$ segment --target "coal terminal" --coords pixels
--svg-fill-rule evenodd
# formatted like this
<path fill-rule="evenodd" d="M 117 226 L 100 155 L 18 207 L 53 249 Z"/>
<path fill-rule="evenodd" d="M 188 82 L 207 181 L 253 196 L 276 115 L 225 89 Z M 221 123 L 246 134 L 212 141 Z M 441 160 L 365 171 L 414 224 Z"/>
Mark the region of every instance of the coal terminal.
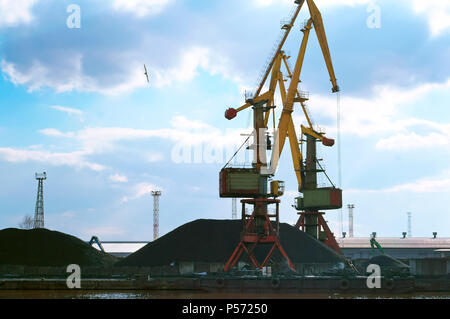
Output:
<path fill-rule="evenodd" d="M 226 263 L 239 242 L 243 223 L 239 220 L 221 220 L 199 219 L 181 226 L 155 241 L 149 244 L 116 264 L 122 266 L 157 266 L 168 265 L 174 262 L 195 262 Z M 287 224 L 280 224 L 280 241 L 288 256 L 294 264 L 314 264 L 337 265 L 346 261 L 331 249 L 318 241 L 292 226 Z M 262 260 L 270 247 L 259 246 L 255 252 L 256 259 Z"/>

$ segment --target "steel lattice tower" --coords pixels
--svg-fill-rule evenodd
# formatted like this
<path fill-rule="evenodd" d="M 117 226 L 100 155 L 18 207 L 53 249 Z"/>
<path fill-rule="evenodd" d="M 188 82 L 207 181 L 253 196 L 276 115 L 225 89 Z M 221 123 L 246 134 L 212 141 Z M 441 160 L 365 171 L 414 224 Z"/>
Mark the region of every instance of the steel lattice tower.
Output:
<path fill-rule="evenodd" d="M 347 206 L 349 210 L 349 237 L 353 237 L 354 236 L 353 225 L 353 209 L 356 207 L 352 204 L 348 204 Z"/>
<path fill-rule="evenodd" d="M 41 174 L 36 173 L 35 175 L 36 179 L 38 182 L 38 187 L 36 203 L 34 221 L 34 228 L 44 228 L 44 209 L 43 188 L 43 181 L 47 179 L 46 174 L 46 172 L 44 172 Z"/>
<path fill-rule="evenodd" d="M 411 212 L 407 212 L 408 220 L 407 229 L 408 227 L 408 237 L 412 237 L 412 228 L 411 224 L 412 214 Z"/>
<path fill-rule="evenodd" d="M 162 193 L 161 191 L 152 191 L 152 195 L 154 200 L 154 208 L 153 213 L 154 211 L 153 218 L 153 239 L 155 240 L 158 238 L 159 234 L 159 199 Z"/>
<path fill-rule="evenodd" d="M 232 220 L 237 219 L 237 198 L 232 198 Z"/>

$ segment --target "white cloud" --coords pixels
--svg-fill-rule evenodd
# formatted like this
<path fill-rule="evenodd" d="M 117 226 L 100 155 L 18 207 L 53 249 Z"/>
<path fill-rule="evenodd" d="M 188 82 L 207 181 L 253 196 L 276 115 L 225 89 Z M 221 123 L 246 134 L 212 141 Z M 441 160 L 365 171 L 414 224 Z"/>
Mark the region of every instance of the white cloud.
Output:
<path fill-rule="evenodd" d="M 43 145 L 41 144 L 37 144 L 35 145 L 31 145 L 30 144 L 29 149 L 35 150 L 44 148 L 43 147 Z"/>
<path fill-rule="evenodd" d="M 50 128 L 46 129 L 40 130 L 40 134 L 41 133 L 47 136 L 54 137 L 73 137 L 73 133 L 63 133 L 56 129 L 52 128 Z"/>
<path fill-rule="evenodd" d="M 221 163 L 232 156 L 245 138 L 240 135 L 244 131 L 251 132 L 251 130 L 238 128 L 223 130 L 197 120 L 189 120 L 183 117 L 173 117 L 171 123 L 173 128 L 165 128 L 152 130 L 115 127 L 105 128 L 88 128 L 78 131 L 65 133 L 55 129 L 45 129 L 40 131 L 40 133 L 49 136 L 69 139 L 79 144 L 80 151 L 86 156 L 90 155 L 110 153 L 120 150 L 128 149 L 125 142 L 155 139 L 154 138 L 167 142 L 167 146 L 171 153 L 171 160 L 175 163 Z M 165 158 L 163 154 L 159 152 L 151 152 L 145 153 L 140 152 L 143 159 L 150 163 L 163 161 Z M 238 163 L 245 163 L 248 159 L 245 152 L 240 152 L 235 159 Z M 176 126 L 180 123 L 180 127 Z"/>
<path fill-rule="evenodd" d="M 450 31 L 450 2 L 447 0 L 412 0 L 414 1 L 406 0 L 404 2 L 406 6 L 411 7 L 416 14 L 421 14 L 426 16 L 432 37 L 439 36 Z M 342 0 L 338 1 L 334 0 L 314 0 L 319 9 L 334 6 L 349 6 L 353 7 L 359 5 L 367 5 L 370 3 L 379 3 L 379 5 L 383 4 L 374 0 Z M 258 7 L 267 7 L 273 5 L 292 5 L 294 1 L 288 0 L 253 0 L 253 4 Z"/>
<path fill-rule="evenodd" d="M 75 90 L 82 92 L 96 92 L 107 95 L 117 95 L 129 92 L 133 90 L 146 85 L 144 81 L 141 81 L 142 77 L 141 67 L 135 64 L 130 66 L 129 74 L 122 77 L 123 82 L 106 85 L 102 84 L 99 80 L 83 74 L 83 58 L 81 54 L 78 54 L 69 58 L 67 64 L 67 70 L 70 70 L 70 75 L 61 77 L 59 73 L 54 73 L 52 67 L 45 65 L 39 61 L 35 60 L 30 68 L 20 71 L 18 65 L 2 60 L 0 65 L 2 71 L 14 85 L 24 85 L 28 87 L 28 92 L 33 92 L 41 89 L 47 87 L 53 88 L 58 93 L 70 92 Z"/>
<path fill-rule="evenodd" d="M 148 154 L 146 157 L 147 161 L 150 163 L 156 162 L 160 162 L 160 161 L 164 160 L 164 158 L 163 154 L 157 153 L 153 153 L 155 154 Z"/>
<path fill-rule="evenodd" d="M 31 11 L 32 7 L 38 0 L 0 0 L 0 28 L 5 27 L 16 26 L 20 24 L 27 24 L 31 22 L 33 18 Z"/>
<path fill-rule="evenodd" d="M 413 10 L 418 14 L 422 14 L 426 15 L 431 33 L 432 36 L 438 36 L 446 32 L 450 31 L 450 2 L 447 0 L 429 0 L 425 1 L 419 0 L 413 0 Z"/>
<path fill-rule="evenodd" d="M 450 178 L 446 178 L 444 179 L 424 179 L 416 181 L 416 182 L 399 185 L 386 190 L 388 192 L 399 192 L 403 191 L 420 193 L 439 192 L 450 192 Z"/>
<path fill-rule="evenodd" d="M 70 115 L 81 115 L 84 113 L 81 110 L 73 108 L 60 106 L 58 105 L 54 105 L 56 106 L 50 106 L 50 108 L 66 113 Z"/>
<path fill-rule="evenodd" d="M 101 236 L 120 235 L 124 234 L 124 230 L 120 228 L 113 226 L 106 226 L 102 227 L 97 227 L 86 229 L 82 231 L 84 235 L 89 237 L 94 235 L 97 236 Z"/>
<path fill-rule="evenodd" d="M 438 192 L 446 193 L 450 192 L 450 177 L 445 172 L 441 178 L 428 178 L 420 179 L 414 182 L 397 185 L 389 188 L 377 190 L 351 189 L 344 191 L 347 193 L 387 193 L 402 192 L 425 193 L 440 193 Z"/>
<path fill-rule="evenodd" d="M 376 145 L 376 149 L 389 150 L 410 150 L 430 148 L 439 147 L 450 147 L 450 133 L 445 134 L 439 133 L 431 133 L 427 135 L 423 136 L 413 133 L 403 134 L 405 133 L 400 133 L 390 137 L 379 140 Z"/>
<path fill-rule="evenodd" d="M 340 6 L 344 5 L 347 6 L 351 6 L 362 5 L 370 3 L 370 2 L 374 0 L 342 0 L 338 1 L 334 0 L 316 0 L 314 1 L 319 9 L 323 7 L 330 6 Z M 253 2 L 256 6 L 260 7 L 264 7 L 272 5 L 293 5 L 295 1 L 289 0 L 253 0 Z"/>
<path fill-rule="evenodd" d="M 95 171 L 100 171 L 105 169 L 105 166 L 95 163 L 90 162 L 85 160 L 86 153 L 81 151 L 68 153 L 55 153 L 44 151 L 22 149 L 6 148 L 0 148 L 0 158 L 7 162 L 18 163 L 33 161 L 44 163 L 56 166 L 68 166 L 80 168 L 88 168 Z"/>
<path fill-rule="evenodd" d="M 341 133 L 359 136 L 364 138 L 371 137 L 379 138 L 377 149 L 403 150 L 437 146 L 450 146 L 450 123 L 444 124 L 407 116 L 407 108 L 418 101 L 425 100 L 431 94 L 446 94 L 450 88 L 450 78 L 446 81 L 441 83 L 425 83 L 409 89 L 387 86 L 374 86 L 372 95 L 366 98 L 347 96 L 341 96 Z M 309 103 L 313 118 L 319 115 L 327 118 L 335 124 L 336 118 L 336 97 L 316 95 L 311 95 Z M 336 134 L 336 126 L 324 126 L 325 130 L 330 137 Z M 304 116 L 295 115 L 293 120 L 297 123 L 304 122 Z M 427 131 L 419 133 L 418 128 Z"/>
<path fill-rule="evenodd" d="M 118 183 L 124 183 L 128 182 L 128 180 L 127 176 L 116 174 L 112 175 L 109 176 L 109 177 L 111 181 Z"/>
<path fill-rule="evenodd" d="M 66 69 L 67 75 L 63 76 L 51 65 L 44 64 L 36 59 L 28 69 L 21 69 L 19 65 L 2 59 L 0 66 L 2 71 L 13 84 L 27 86 L 30 93 L 46 87 L 52 88 L 58 93 L 75 91 L 84 92 L 96 92 L 106 95 L 120 95 L 148 86 L 144 76 L 143 64 L 137 63 L 135 58 L 131 61 L 122 62 L 128 66 L 127 70 L 123 71 L 120 77 L 110 77 L 121 79 L 113 82 L 106 82 L 85 74 L 83 68 L 83 54 L 75 54 L 67 58 Z M 159 88 L 165 87 L 177 83 L 190 81 L 198 75 L 198 70 L 202 69 L 212 75 L 220 75 L 241 85 L 241 79 L 232 72 L 229 60 L 208 48 L 204 47 L 193 46 L 183 51 L 176 65 L 165 68 L 147 66 L 150 78 L 150 85 Z"/>
<path fill-rule="evenodd" d="M 216 52 L 209 48 L 198 46 L 192 46 L 181 55 L 179 63 L 174 67 L 167 69 L 155 69 L 149 73 L 154 76 L 155 80 L 151 82 L 158 88 L 170 85 L 176 82 L 183 82 L 191 80 L 198 75 L 198 69 L 202 69 L 212 75 L 222 75 L 223 77 L 241 85 L 242 81 L 240 77 L 234 74 L 232 70 L 230 61 L 220 53 Z"/>
<path fill-rule="evenodd" d="M 190 120 L 183 116 L 174 116 L 171 120 L 171 126 L 183 130 L 194 130 L 196 131 L 204 129 L 210 129 L 211 127 L 210 125 L 197 120 Z"/>
<path fill-rule="evenodd" d="M 133 187 L 132 191 L 132 195 L 128 196 L 124 196 L 120 202 L 125 203 L 131 200 L 135 200 L 147 195 L 151 194 L 151 192 L 157 190 L 162 190 L 155 185 L 144 182 L 138 184 Z"/>
<path fill-rule="evenodd" d="M 220 129 L 203 122 L 195 120 L 190 120 L 184 117 L 178 116 L 173 118 L 171 122 L 172 128 L 157 129 L 153 130 L 113 127 L 109 128 L 88 128 L 75 132 L 64 133 L 54 129 L 45 129 L 40 131 L 43 135 L 58 137 L 73 138 L 79 140 L 82 145 L 82 149 L 89 154 L 96 154 L 113 151 L 117 142 L 155 138 L 159 138 L 186 145 L 193 145 L 210 144 L 216 146 L 227 146 L 234 145 L 236 141 L 242 140 L 242 129 L 234 129 L 224 132 Z M 162 156 L 157 154 L 150 154 L 148 158 L 154 161 L 156 159 L 162 159 Z"/>
<path fill-rule="evenodd" d="M 159 14 L 175 0 L 114 0 L 113 5 L 114 9 L 120 11 L 124 10 L 133 13 L 140 18 L 150 15 L 155 15 Z"/>

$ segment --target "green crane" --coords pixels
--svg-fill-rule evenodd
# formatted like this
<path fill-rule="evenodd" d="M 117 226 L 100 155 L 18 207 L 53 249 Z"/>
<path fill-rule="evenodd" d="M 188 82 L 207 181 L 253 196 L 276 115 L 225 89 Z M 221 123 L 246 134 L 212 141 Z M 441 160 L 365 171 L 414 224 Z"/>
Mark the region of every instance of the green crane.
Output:
<path fill-rule="evenodd" d="M 372 236 L 370 240 L 370 242 L 372 250 L 372 254 L 374 254 L 375 250 L 375 247 L 379 250 L 381 254 L 384 254 L 384 251 L 380 244 L 379 244 L 375 238 L 375 236 Z"/>

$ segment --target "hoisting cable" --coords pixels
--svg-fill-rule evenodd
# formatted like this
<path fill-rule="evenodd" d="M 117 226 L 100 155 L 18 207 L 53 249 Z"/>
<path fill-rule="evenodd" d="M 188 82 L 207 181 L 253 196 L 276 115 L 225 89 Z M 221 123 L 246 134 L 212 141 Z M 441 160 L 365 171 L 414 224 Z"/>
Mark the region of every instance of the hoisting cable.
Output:
<path fill-rule="evenodd" d="M 233 155 L 227 163 L 226 163 L 222 169 L 226 168 L 228 165 L 233 159 L 241 149 L 248 141 L 252 135 L 251 133 L 246 139 L 244 142 Z"/>
<path fill-rule="evenodd" d="M 340 100 L 340 92 L 337 92 L 337 141 L 338 163 L 338 188 L 342 189 L 342 182 L 341 163 L 341 136 L 340 131 L 341 127 Z M 341 207 L 339 215 L 339 224 L 340 236 L 342 236 L 343 230 L 343 208 Z"/>
<path fill-rule="evenodd" d="M 318 159 L 316 159 L 316 161 L 318 165 L 321 170 L 325 175 L 326 177 L 333 187 L 333 188 L 337 188 L 336 187 L 331 180 L 327 174 L 325 170 L 321 165 Z"/>
<path fill-rule="evenodd" d="M 341 131 L 340 133 L 341 127 L 340 102 L 340 92 L 337 92 L 337 136 L 338 166 L 338 187 L 340 188 L 342 187 L 341 182 L 342 184 L 341 164 Z"/>

